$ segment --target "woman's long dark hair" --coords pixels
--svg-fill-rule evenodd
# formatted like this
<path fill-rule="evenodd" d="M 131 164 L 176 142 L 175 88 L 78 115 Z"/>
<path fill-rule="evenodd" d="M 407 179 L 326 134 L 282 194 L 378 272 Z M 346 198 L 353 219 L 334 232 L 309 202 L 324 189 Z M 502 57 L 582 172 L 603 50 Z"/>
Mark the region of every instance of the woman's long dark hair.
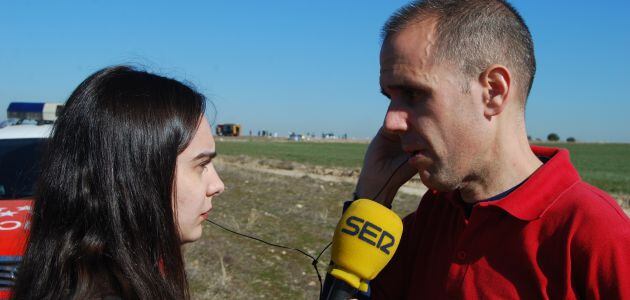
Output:
<path fill-rule="evenodd" d="M 204 96 L 178 81 L 123 66 L 115 66 L 98 71 L 81 83 L 68 99 L 64 111 L 57 121 L 47 151 L 44 155 L 42 172 L 35 198 L 29 242 L 18 276 L 13 295 L 13 299 L 75 299 L 100 298 L 111 295 L 129 299 L 188 299 L 189 295 L 179 236 L 173 211 L 173 202 L 176 158 L 190 142 L 205 111 Z"/>

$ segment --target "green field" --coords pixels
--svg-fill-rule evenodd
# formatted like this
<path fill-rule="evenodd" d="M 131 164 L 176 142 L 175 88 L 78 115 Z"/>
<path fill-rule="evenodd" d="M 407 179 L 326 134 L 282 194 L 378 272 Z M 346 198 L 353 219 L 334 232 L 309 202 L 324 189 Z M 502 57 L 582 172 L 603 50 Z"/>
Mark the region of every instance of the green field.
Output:
<path fill-rule="evenodd" d="M 268 140 L 242 140 L 227 140 L 217 141 L 217 151 L 223 155 L 245 155 L 260 158 L 269 158 L 330 167 L 357 168 L 361 166 L 367 143 L 312 142 L 291 142 Z M 545 146 L 560 147 L 569 149 L 572 161 L 584 180 L 611 193 L 617 193 L 630 194 L 630 144 L 563 143 L 556 143 L 552 144 L 541 144 Z"/>
<path fill-rule="evenodd" d="M 611 193 L 617 193 L 630 194 L 630 144 L 609 144 L 587 143 L 557 143 L 553 144 L 540 144 L 544 146 L 560 147 L 568 149 L 573 163 L 584 180 L 598 187 Z"/>
<path fill-rule="evenodd" d="M 228 141 L 230 140 L 217 141 L 217 151 L 222 155 L 245 155 L 258 158 L 269 158 L 296 162 L 313 165 L 317 165 L 331 167 L 356 168 L 361 167 L 364 155 L 367 147 L 366 143 L 315 142 L 292 142 L 272 140 L 257 139 L 255 140 L 242 140 Z"/>

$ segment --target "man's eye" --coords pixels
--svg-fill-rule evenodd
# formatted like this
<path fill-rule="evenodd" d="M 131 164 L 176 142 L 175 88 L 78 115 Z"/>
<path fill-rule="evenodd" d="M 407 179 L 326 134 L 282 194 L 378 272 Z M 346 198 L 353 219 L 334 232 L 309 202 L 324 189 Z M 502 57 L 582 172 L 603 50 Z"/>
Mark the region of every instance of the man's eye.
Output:
<path fill-rule="evenodd" d="M 405 98 L 411 100 L 420 100 L 424 97 L 425 93 L 422 91 L 414 89 L 404 89 L 402 92 Z"/>
<path fill-rule="evenodd" d="M 412 89 L 407 89 L 402 92 L 403 94 L 403 99 L 410 105 L 416 104 L 422 102 L 427 99 L 427 94 L 426 92 L 422 90 Z"/>

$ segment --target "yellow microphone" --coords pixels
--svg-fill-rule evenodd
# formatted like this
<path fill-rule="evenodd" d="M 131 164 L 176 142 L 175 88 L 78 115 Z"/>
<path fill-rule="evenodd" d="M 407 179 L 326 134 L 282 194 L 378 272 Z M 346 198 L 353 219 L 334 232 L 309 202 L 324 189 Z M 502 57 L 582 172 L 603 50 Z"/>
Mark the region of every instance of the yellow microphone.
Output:
<path fill-rule="evenodd" d="M 386 266 L 393 256 L 399 244 L 403 229 L 402 220 L 393 211 L 374 201 L 367 199 L 360 199 L 353 202 L 343 214 L 335 230 L 332 246 L 332 268 L 329 273 L 335 278 L 341 280 L 353 288 L 365 292 L 369 289 L 367 281 L 374 279 L 379 272 Z"/>

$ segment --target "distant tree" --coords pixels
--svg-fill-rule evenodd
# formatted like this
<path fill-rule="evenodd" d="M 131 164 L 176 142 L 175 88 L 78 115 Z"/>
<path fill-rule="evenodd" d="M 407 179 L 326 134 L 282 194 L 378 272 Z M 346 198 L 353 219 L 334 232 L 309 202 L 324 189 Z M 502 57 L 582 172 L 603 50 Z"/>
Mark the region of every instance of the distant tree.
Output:
<path fill-rule="evenodd" d="M 547 137 L 548 142 L 549 141 L 553 141 L 553 142 L 561 140 L 560 139 L 560 138 L 558 134 L 554 133 L 550 133 Z"/>
<path fill-rule="evenodd" d="M 528 141 L 531 141 L 532 139 L 531 135 L 528 135 L 527 137 Z"/>
<path fill-rule="evenodd" d="M 574 137 L 570 137 L 565 140 L 568 142 L 576 142 L 576 139 Z"/>

